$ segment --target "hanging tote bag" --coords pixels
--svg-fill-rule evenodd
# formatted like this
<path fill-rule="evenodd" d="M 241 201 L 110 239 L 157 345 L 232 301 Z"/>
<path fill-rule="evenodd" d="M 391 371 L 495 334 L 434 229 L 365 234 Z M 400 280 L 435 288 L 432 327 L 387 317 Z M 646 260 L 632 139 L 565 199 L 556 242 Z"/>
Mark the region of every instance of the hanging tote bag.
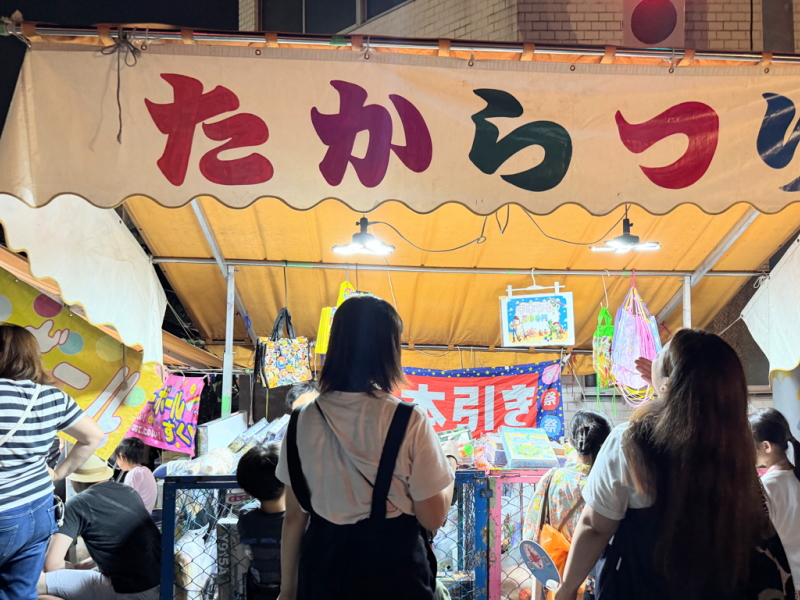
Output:
<path fill-rule="evenodd" d="M 263 373 L 269 388 L 290 385 L 310 380 L 312 376 L 309 364 L 309 345 L 306 337 L 296 337 L 288 309 L 282 307 L 276 319 L 270 338 L 260 340 L 260 345 L 263 344 Z M 284 328 L 288 337 L 282 337 Z"/>
<path fill-rule="evenodd" d="M 612 367 L 611 372 L 617 387 L 628 404 L 634 407 L 640 406 L 651 399 L 655 392 L 636 370 L 635 361 L 640 358 L 654 359 L 662 347 L 655 318 L 650 314 L 635 285 L 635 274 L 632 278 L 631 288 L 624 302 L 618 311 L 612 345 Z"/>

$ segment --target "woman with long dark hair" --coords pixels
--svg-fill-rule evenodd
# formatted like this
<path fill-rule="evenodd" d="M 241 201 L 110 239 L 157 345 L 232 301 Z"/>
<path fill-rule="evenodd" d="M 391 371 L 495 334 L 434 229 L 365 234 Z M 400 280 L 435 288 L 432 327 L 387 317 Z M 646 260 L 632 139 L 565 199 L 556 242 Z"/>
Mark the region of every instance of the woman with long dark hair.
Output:
<path fill-rule="evenodd" d="M 789 424 L 783 414 L 774 408 L 767 408 L 755 412 L 749 419 L 756 444 L 757 466 L 768 469 L 762 477 L 762 481 L 768 500 L 769 514 L 784 546 L 792 572 L 796 590 L 796 598 L 800 600 L 800 444 L 791 431 Z M 794 464 L 788 459 L 787 452 L 791 444 L 794 455 Z"/>
<path fill-rule="evenodd" d="M 44 369 L 38 344 L 34 335 L 23 327 L 6 324 L 0 326 L 0 598 L 12 600 L 34 600 L 38 598 L 36 585 L 44 564 L 48 541 L 56 530 L 53 482 L 64 479 L 82 465 L 100 444 L 103 438 L 103 431 L 90 417 L 86 416 L 71 397 L 52 386 L 53 382 Z M 49 449 L 59 430 L 76 438 L 75 445 L 62 463 L 53 471 L 45 465 Z"/>
<path fill-rule="evenodd" d="M 743 369 L 736 352 L 719 337 L 699 330 L 681 330 L 652 365 L 652 383 L 660 395 L 637 411 L 629 423 L 615 428 L 600 453 L 582 495 L 587 502 L 573 540 L 562 586 L 556 600 L 574 600 L 579 587 L 600 556 L 596 591 L 598 600 L 670 600 L 785 598 L 790 577 L 783 550 L 763 511 L 759 480 L 754 468 L 755 449 L 750 440 L 747 386 Z"/>
<path fill-rule="evenodd" d="M 377 298 L 366 296 L 347 299 L 335 312 L 326 360 L 320 376 L 320 397 L 293 412 L 280 457 L 276 476 L 286 485 L 286 509 L 282 537 L 281 600 L 373 600 L 433 600 L 435 587 L 435 564 L 425 530 L 435 531 L 444 524 L 452 499 L 456 458 L 445 455 L 424 410 L 390 396 L 404 381 L 401 363 L 402 320 L 390 304 Z"/>

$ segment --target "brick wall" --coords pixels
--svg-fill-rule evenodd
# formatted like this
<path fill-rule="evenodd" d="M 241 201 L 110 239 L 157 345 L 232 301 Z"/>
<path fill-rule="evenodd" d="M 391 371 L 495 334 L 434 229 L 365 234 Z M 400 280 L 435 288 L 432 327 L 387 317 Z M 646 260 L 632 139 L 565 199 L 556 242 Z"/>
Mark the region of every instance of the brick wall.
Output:
<path fill-rule="evenodd" d="M 750 51 L 751 47 L 750 40 L 750 0 L 686 0 L 686 29 L 685 44 L 688 48 Z M 762 9 L 761 0 L 753 0 L 753 39 L 752 50 L 759 51 L 763 49 L 762 25 Z"/>
<path fill-rule="evenodd" d="M 573 42 L 590 44 L 619 45 L 623 43 L 622 21 L 623 17 L 623 0 L 592 1 L 588 0 L 519 0 L 520 33 L 523 41 L 540 42 Z M 685 47 L 697 49 L 736 50 L 750 51 L 750 0 L 686 0 L 686 20 Z M 753 50 L 762 50 L 762 35 L 761 0 L 753 0 Z"/>
<path fill-rule="evenodd" d="M 256 12 L 257 0 L 239 0 L 239 31 L 256 31 L 260 29 L 260 27 L 256 22 Z"/>
<path fill-rule="evenodd" d="M 520 0 L 518 9 L 521 41 L 534 42 L 600 44 L 605 45 L 622 45 L 622 0 L 578 0 L 574 1 L 552 0 Z"/>
<path fill-rule="evenodd" d="M 622 0 L 465 0 L 415 0 L 358 28 L 357 33 L 406 37 L 438 37 L 485 40 L 621 45 L 623 38 L 622 26 L 623 10 Z M 686 0 L 686 20 L 685 47 L 701 50 L 750 50 L 750 0 Z M 761 0 L 753 0 L 753 34 L 752 49 L 759 52 L 763 49 Z M 800 52 L 800 0 L 793 0 L 795 8 L 795 37 L 796 51 Z"/>
<path fill-rule="evenodd" d="M 368 22 L 352 32 L 357 34 L 386 35 L 401 37 L 467 39 L 495 41 L 518 41 L 517 10 L 517 0 L 414 0 L 382 16 Z"/>
<path fill-rule="evenodd" d="M 622 45 L 623 0 L 412 0 L 406 4 L 361 26 L 352 33 L 405 37 L 464 39 L 494 41 L 518 41 L 604 45 Z M 686 0 L 685 47 L 700 50 L 750 50 L 750 0 Z M 239 0 L 240 14 L 240 30 L 256 30 L 256 0 Z M 763 49 L 762 24 L 762 0 L 753 0 L 753 32 L 752 49 L 759 52 Z M 794 1 L 795 52 L 800 52 L 800 0 Z"/>

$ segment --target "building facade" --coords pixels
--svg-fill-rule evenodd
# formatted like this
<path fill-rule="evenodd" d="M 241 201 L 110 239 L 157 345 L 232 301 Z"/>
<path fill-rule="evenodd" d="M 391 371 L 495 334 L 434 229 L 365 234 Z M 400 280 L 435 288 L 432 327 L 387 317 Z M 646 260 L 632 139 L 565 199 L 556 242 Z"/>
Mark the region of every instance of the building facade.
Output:
<path fill-rule="evenodd" d="M 304 31 L 310 33 L 349 33 L 416 38 L 434 38 L 560 44 L 623 45 L 623 0 L 325 0 L 240 0 L 240 28 L 246 30 Z M 685 47 L 701 50 L 800 52 L 800 21 L 793 16 L 800 14 L 800 0 L 784 3 L 768 0 L 764 6 L 761 0 L 685 0 Z"/>

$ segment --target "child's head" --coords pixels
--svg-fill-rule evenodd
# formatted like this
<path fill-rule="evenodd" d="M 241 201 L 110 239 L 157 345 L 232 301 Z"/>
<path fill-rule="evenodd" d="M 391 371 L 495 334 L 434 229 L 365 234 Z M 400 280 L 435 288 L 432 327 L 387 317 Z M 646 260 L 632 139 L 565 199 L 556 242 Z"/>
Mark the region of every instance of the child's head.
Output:
<path fill-rule="evenodd" d="M 749 418 L 751 427 L 756 444 L 758 466 L 770 466 L 785 459 L 789 444 L 793 446 L 795 453 L 795 473 L 800 479 L 800 443 L 794 438 L 788 422 L 782 413 L 773 408 L 766 408 L 754 412 Z"/>
<path fill-rule="evenodd" d="M 312 380 L 299 383 L 292 386 L 286 397 L 286 402 L 289 409 L 293 410 L 298 407 L 310 403 L 317 397 L 318 391 L 317 385 L 315 381 Z"/>
<path fill-rule="evenodd" d="M 593 464 L 602 446 L 613 429 L 611 421 L 603 414 L 593 410 L 580 409 L 573 417 L 570 423 L 570 442 L 579 454 L 586 457 L 591 457 L 589 464 Z"/>
<path fill-rule="evenodd" d="M 121 470 L 127 472 L 138 466 L 143 465 L 145 447 L 143 441 L 137 438 L 124 438 L 115 450 L 114 456 L 118 466 Z"/>
<path fill-rule="evenodd" d="M 251 496 L 263 502 L 278 500 L 283 496 L 285 489 L 284 484 L 278 480 L 275 474 L 278 463 L 280 447 L 275 443 L 264 446 L 255 446 L 242 456 L 239 462 L 236 475 L 239 486 Z"/>

